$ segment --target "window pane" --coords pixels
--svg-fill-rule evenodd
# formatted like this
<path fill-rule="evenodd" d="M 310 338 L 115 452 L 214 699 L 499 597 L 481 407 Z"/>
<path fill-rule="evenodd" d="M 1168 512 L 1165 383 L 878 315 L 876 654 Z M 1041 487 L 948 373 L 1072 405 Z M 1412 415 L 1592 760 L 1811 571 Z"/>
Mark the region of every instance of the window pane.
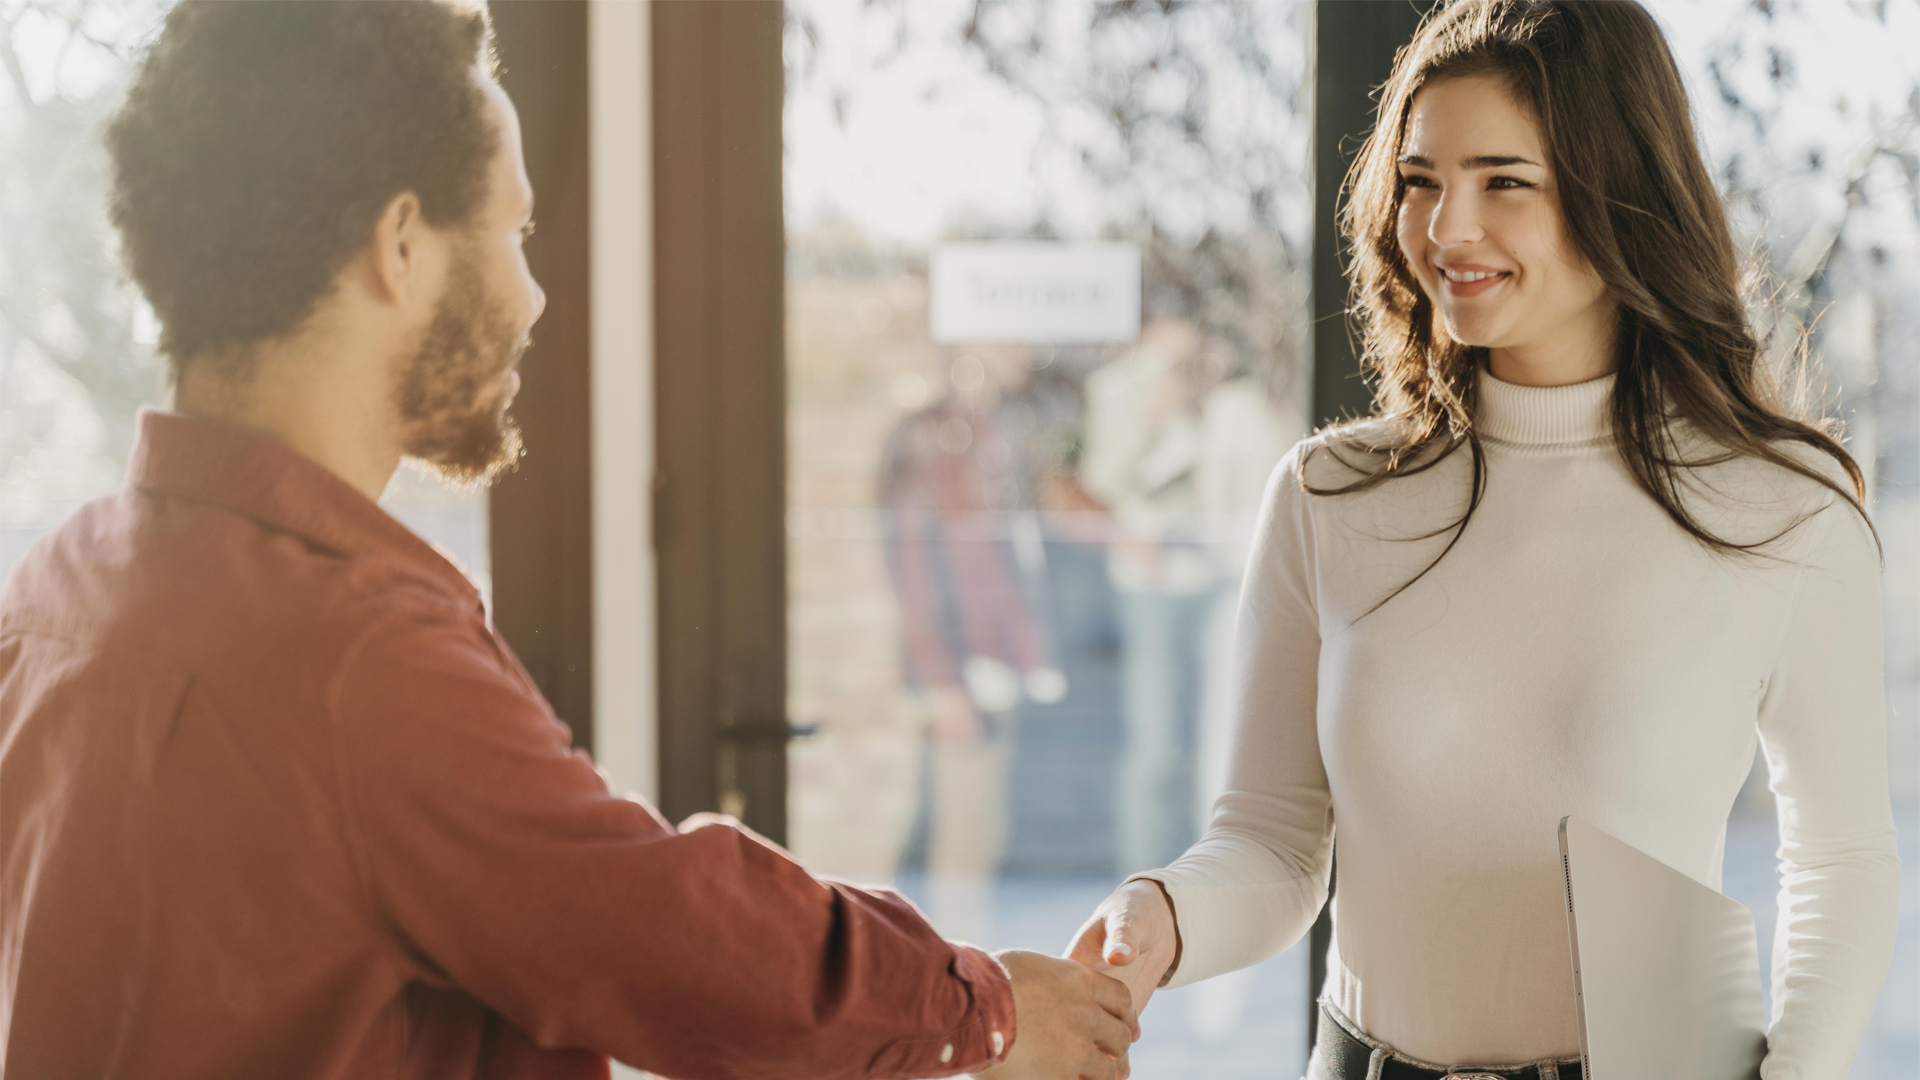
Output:
<path fill-rule="evenodd" d="M 164 7 L 156 3 L 34 5 L 0 1 L 0 241 L 0 574 L 11 568 L 30 543 L 84 502 L 118 486 L 140 406 L 159 401 L 162 380 L 151 350 L 158 329 L 133 290 L 123 284 L 106 219 L 106 173 L 98 132 L 122 95 L 130 57 L 156 26 Z"/>
<path fill-rule="evenodd" d="M 1306 430 L 1310 209 L 1304 5 L 870 4 L 804 0 L 789 3 L 787 132 L 791 715 L 824 727 L 791 754 L 792 843 L 813 870 L 900 884 L 947 934 L 986 945 L 1058 950 L 1124 871 L 1165 864 L 1198 835 L 1224 774 L 1226 648 L 1237 581 L 1261 488 L 1277 460 Z M 1270 1076 L 1304 1061 L 1305 961 L 1302 949 L 1260 968 L 1169 995 L 1132 1058 L 1139 1076 Z"/>

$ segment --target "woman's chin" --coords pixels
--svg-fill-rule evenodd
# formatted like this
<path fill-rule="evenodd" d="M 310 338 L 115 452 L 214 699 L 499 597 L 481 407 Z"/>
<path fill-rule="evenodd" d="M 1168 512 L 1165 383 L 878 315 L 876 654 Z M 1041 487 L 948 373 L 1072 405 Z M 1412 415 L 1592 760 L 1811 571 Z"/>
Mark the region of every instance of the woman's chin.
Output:
<path fill-rule="evenodd" d="M 1468 347 L 1491 348 L 1499 347 L 1504 335 L 1498 330 L 1479 321 L 1465 322 L 1446 319 L 1445 326 L 1448 336 L 1458 343 Z"/>

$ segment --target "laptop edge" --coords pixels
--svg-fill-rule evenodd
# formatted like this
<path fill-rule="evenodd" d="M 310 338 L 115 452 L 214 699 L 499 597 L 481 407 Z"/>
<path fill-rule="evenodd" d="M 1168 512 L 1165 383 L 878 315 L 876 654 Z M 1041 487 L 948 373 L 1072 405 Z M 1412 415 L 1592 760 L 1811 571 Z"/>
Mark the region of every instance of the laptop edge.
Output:
<path fill-rule="evenodd" d="M 1569 942 L 1573 972 L 1583 1080 L 1591 1080 L 1590 1054 L 1583 993 L 1570 855 L 1568 836 L 1569 816 L 1563 816 L 1559 822 L 1558 833 L 1563 873 L 1563 888 L 1565 893 Z"/>

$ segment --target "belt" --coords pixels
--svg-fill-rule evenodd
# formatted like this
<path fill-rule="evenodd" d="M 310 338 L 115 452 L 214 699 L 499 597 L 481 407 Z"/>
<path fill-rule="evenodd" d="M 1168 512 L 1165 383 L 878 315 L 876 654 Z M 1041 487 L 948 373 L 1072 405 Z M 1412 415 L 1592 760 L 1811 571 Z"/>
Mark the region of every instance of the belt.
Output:
<path fill-rule="evenodd" d="M 1314 1061 L 1309 1070 L 1308 1080 L 1505 1080 L 1582 1080 L 1581 1060 L 1579 1056 L 1497 1066 L 1446 1066 L 1408 1057 L 1363 1034 L 1330 1005 L 1323 1003 L 1319 1013 Z"/>

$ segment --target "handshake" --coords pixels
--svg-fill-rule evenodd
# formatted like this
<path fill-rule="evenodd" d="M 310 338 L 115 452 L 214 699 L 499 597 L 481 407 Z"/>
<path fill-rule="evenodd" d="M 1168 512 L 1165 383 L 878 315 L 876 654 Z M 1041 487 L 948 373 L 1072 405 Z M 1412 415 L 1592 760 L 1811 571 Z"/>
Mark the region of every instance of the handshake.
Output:
<path fill-rule="evenodd" d="M 1159 884 L 1136 879 L 1123 885 L 1101 904 L 1075 936 L 1063 960 L 1024 950 L 1008 950 L 996 955 L 1011 977 L 1018 1028 L 1014 1047 L 1003 1062 L 975 1075 L 981 1080 L 1124 1080 L 1130 1073 L 1127 1051 L 1140 1034 L 1138 1017 L 1157 986 L 1179 960 L 1180 942 L 1172 902 Z"/>

